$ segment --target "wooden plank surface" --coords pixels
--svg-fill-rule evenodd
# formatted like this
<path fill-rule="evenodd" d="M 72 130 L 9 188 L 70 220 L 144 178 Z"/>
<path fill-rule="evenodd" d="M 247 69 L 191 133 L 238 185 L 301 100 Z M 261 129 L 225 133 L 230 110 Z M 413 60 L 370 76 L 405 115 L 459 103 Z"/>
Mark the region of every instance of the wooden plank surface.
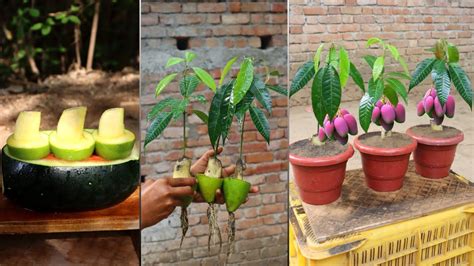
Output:
<path fill-rule="evenodd" d="M 134 230 L 139 229 L 139 187 L 128 199 L 116 205 L 109 208 L 94 211 L 76 212 L 47 213 L 37 212 L 25 209 L 8 200 L 5 196 L 0 195 L 0 234 L 20 234 L 43 233 L 74 232 L 101 231 Z"/>

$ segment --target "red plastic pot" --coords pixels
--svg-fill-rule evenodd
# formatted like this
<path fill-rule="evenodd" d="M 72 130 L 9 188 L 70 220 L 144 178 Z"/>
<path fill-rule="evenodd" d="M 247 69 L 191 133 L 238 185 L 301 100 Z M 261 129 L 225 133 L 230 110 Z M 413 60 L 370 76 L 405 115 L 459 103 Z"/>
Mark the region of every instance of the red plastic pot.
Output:
<path fill-rule="evenodd" d="M 417 141 L 418 145 L 414 153 L 414 157 L 416 172 L 422 176 L 427 178 L 438 179 L 448 176 L 452 164 L 454 160 L 457 146 L 464 139 L 464 135 L 460 130 L 459 134 L 449 138 L 433 138 L 416 135 L 410 127 L 406 133 Z"/>
<path fill-rule="evenodd" d="M 293 171 L 296 185 L 297 185 L 301 199 L 306 203 L 316 205 L 322 205 L 330 203 L 340 198 L 342 186 L 345 176 L 346 165 L 349 158 L 354 154 L 354 150 L 349 143 L 347 150 L 340 154 L 333 156 L 310 158 L 297 156 L 293 154 L 289 153 L 289 160 L 293 167 Z"/>
<path fill-rule="evenodd" d="M 413 138 L 411 144 L 398 148 L 382 148 L 365 145 L 360 141 L 358 136 L 354 141 L 354 146 L 361 153 L 363 169 L 365 176 L 367 186 L 376 191 L 381 192 L 386 192 L 395 191 L 401 188 L 407 171 L 410 155 L 415 150 L 417 143 Z"/>

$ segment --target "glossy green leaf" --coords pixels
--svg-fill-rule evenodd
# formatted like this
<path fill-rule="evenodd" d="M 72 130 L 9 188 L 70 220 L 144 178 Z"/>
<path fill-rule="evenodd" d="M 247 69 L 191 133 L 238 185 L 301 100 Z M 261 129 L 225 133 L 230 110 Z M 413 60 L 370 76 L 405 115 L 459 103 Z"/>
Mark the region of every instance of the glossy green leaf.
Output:
<path fill-rule="evenodd" d="M 193 100 L 195 100 L 202 104 L 208 103 L 207 102 L 207 100 L 205 96 L 203 95 L 194 95 L 190 97 Z"/>
<path fill-rule="evenodd" d="M 168 84 L 174 80 L 177 75 L 177 73 L 173 73 L 164 77 L 158 84 L 155 89 L 155 96 L 159 96 L 159 95 Z"/>
<path fill-rule="evenodd" d="M 451 84 L 449 75 L 445 65 L 445 62 L 441 60 L 437 60 L 434 65 L 433 67 L 433 71 L 435 75 L 434 85 L 437 92 L 437 97 L 438 97 L 441 104 L 443 105 L 446 103 L 448 96 L 450 92 L 450 86 Z"/>
<path fill-rule="evenodd" d="M 455 87 L 461 96 L 471 109 L 472 111 L 472 89 L 471 82 L 468 77 L 467 75 L 461 67 L 455 63 L 450 63 L 449 66 L 449 73 Z"/>
<path fill-rule="evenodd" d="M 268 144 L 270 141 L 270 128 L 269 123 L 265 115 L 261 110 L 256 107 L 252 105 L 250 105 L 250 115 L 253 122 L 257 130 L 267 142 Z"/>
<path fill-rule="evenodd" d="M 314 63 L 313 61 L 309 61 L 300 66 L 300 67 L 297 71 L 292 81 L 290 88 L 290 97 L 300 90 L 313 78 L 315 74 Z"/>
<path fill-rule="evenodd" d="M 248 91 L 244 97 L 235 108 L 235 115 L 240 124 L 242 122 L 245 116 L 245 113 L 249 110 L 250 106 L 254 100 L 256 98 L 255 97 L 251 91 Z"/>
<path fill-rule="evenodd" d="M 367 62 L 371 69 L 373 69 L 373 66 L 377 58 L 377 57 L 371 55 L 367 55 L 362 58 Z"/>
<path fill-rule="evenodd" d="M 357 69 L 355 65 L 351 62 L 350 65 L 350 73 L 349 73 L 352 78 L 352 79 L 357 86 L 365 93 L 365 85 L 362 76 L 358 70 Z"/>
<path fill-rule="evenodd" d="M 326 63 L 332 66 L 336 69 L 339 69 L 339 54 L 337 51 L 335 46 L 331 46 L 329 50 L 329 54 L 328 55 L 326 58 Z"/>
<path fill-rule="evenodd" d="M 151 120 L 155 118 L 159 113 L 166 109 L 178 104 L 179 100 L 172 98 L 165 98 L 154 105 L 153 107 L 147 115 L 147 120 Z"/>
<path fill-rule="evenodd" d="M 196 76 L 192 75 L 186 75 L 185 77 L 180 80 L 179 84 L 180 92 L 182 96 L 187 97 L 191 95 L 193 93 L 200 83 L 200 81 Z"/>
<path fill-rule="evenodd" d="M 244 96 L 250 88 L 251 85 L 253 80 L 254 69 L 252 61 L 250 58 L 246 58 L 242 63 L 238 74 L 234 84 L 233 93 L 233 104 L 234 106 L 238 104 L 243 98 Z"/>
<path fill-rule="evenodd" d="M 218 144 L 218 139 L 221 135 L 222 129 L 221 124 L 222 126 L 221 115 L 221 110 L 222 103 L 224 99 L 224 90 L 221 89 L 217 90 L 215 95 L 213 96 L 210 107 L 208 121 L 208 133 L 212 147 L 215 149 Z"/>
<path fill-rule="evenodd" d="M 351 61 L 350 63 L 348 52 L 342 47 L 341 46 L 339 53 L 339 74 L 341 87 L 344 88 L 346 84 L 350 74 L 350 67 Z"/>
<path fill-rule="evenodd" d="M 365 93 L 360 102 L 359 107 L 359 121 L 362 128 L 367 133 L 371 122 L 371 118 L 375 100 L 367 93 Z"/>
<path fill-rule="evenodd" d="M 174 65 L 181 63 L 185 61 L 183 58 L 174 57 L 170 57 L 172 58 L 169 58 L 167 62 L 165 67 L 168 68 Z"/>
<path fill-rule="evenodd" d="M 403 83 L 398 80 L 394 78 L 386 78 L 385 80 L 390 86 L 390 87 L 394 89 L 397 94 L 401 96 L 405 103 L 408 104 L 408 94 Z"/>
<path fill-rule="evenodd" d="M 382 73 L 384 69 L 384 57 L 378 57 L 374 63 L 372 71 L 372 78 L 375 80 L 377 80 L 380 76 Z"/>
<path fill-rule="evenodd" d="M 412 89 L 424 80 L 431 72 L 433 68 L 433 66 L 436 60 L 435 58 L 427 58 L 429 59 L 425 59 L 417 65 L 415 71 L 412 73 L 411 78 L 412 76 L 409 86 L 409 91 Z"/>
<path fill-rule="evenodd" d="M 147 129 L 144 143 L 145 147 L 151 142 L 159 136 L 168 125 L 170 122 L 173 115 L 169 112 L 163 112 L 158 114 Z"/>
<path fill-rule="evenodd" d="M 376 81 L 372 80 L 374 79 L 372 77 L 369 81 L 368 86 L 368 94 L 376 101 L 380 99 L 382 97 L 384 89 L 384 84 L 383 80 L 379 79 Z"/>
<path fill-rule="evenodd" d="M 323 102 L 325 101 L 323 93 L 323 79 L 326 68 L 322 68 L 318 70 L 318 71 L 315 78 L 314 77 L 311 89 L 311 97 L 312 109 L 315 116 L 319 125 L 323 127 L 323 122 L 325 117 L 327 113 L 323 107 Z"/>
<path fill-rule="evenodd" d="M 395 46 L 388 44 L 386 46 L 390 51 L 393 58 L 398 61 L 400 57 L 399 51 L 398 50 Z"/>
<path fill-rule="evenodd" d="M 255 77 L 252 84 L 250 89 L 251 91 L 255 96 L 255 97 L 262 106 L 270 113 L 272 112 L 272 100 L 270 95 L 266 87 L 264 82 L 260 79 L 256 77 Z"/>
<path fill-rule="evenodd" d="M 403 69 L 405 74 L 409 75 L 410 73 L 407 65 L 404 59 L 402 59 L 404 58 L 400 56 L 398 62 L 399 60 L 399 62 Z"/>
<path fill-rule="evenodd" d="M 193 67 L 193 69 L 196 74 L 201 81 L 214 92 L 216 91 L 216 85 L 213 78 L 212 77 L 208 72 L 201 68 L 197 67 Z"/>
<path fill-rule="evenodd" d="M 376 37 L 371 37 L 373 38 L 368 39 L 366 45 L 368 47 L 369 47 L 375 44 L 379 43 L 383 43 L 384 42 L 380 39 Z"/>
<path fill-rule="evenodd" d="M 389 77 L 404 79 L 409 80 L 411 80 L 411 76 L 408 75 L 404 73 L 400 72 L 390 72 L 385 75 Z"/>
<path fill-rule="evenodd" d="M 208 119 L 209 121 L 208 115 L 203 112 L 202 111 L 193 109 L 192 112 L 193 113 L 200 119 L 203 123 L 208 124 Z"/>
<path fill-rule="evenodd" d="M 392 88 L 390 84 L 387 84 L 384 89 L 384 94 L 387 99 L 388 97 L 388 99 L 392 105 L 396 106 L 398 103 L 398 96 L 394 89 Z"/>
<path fill-rule="evenodd" d="M 317 70 L 319 69 L 320 59 L 322 51 L 324 47 L 324 44 L 320 44 L 320 45 L 317 50 L 313 58 L 314 65 L 314 69 Z"/>
<path fill-rule="evenodd" d="M 336 70 L 333 66 L 329 65 L 324 68 L 322 84 L 323 89 L 322 94 L 324 99 L 323 103 L 323 107 L 331 119 L 333 118 L 337 112 L 339 108 L 341 100 L 341 94 L 342 94 L 339 76 Z"/>
<path fill-rule="evenodd" d="M 238 58 L 237 56 L 232 58 L 226 63 L 226 64 L 223 69 L 221 73 L 221 76 L 219 81 L 219 85 L 220 87 L 223 83 L 226 77 L 231 69 L 233 64 L 235 63 Z"/>
<path fill-rule="evenodd" d="M 448 44 L 447 50 L 448 54 L 448 59 L 449 63 L 455 63 L 459 62 L 459 52 L 456 46 L 452 45 L 453 44 Z"/>
<path fill-rule="evenodd" d="M 176 102 L 178 103 L 174 105 L 173 105 L 171 109 L 171 112 L 173 116 L 173 120 L 174 118 L 175 120 L 179 118 L 185 113 L 187 108 L 189 104 L 189 99 L 185 98 Z"/>
<path fill-rule="evenodd" d="M 196 54 L 192 52 L 187 51 L 186 53 L 185 51 L 185 61 L 188 63 L 192 62 L 196 57 Z"/>
<path fill-rule="evenodd" d="M 288 90 L 278 85 L 270 85 L 266 84 L 266 88 L 274 91 L 282 95 L 287 96 L 288 96 Z"/>
<path fill-rule="evenodd" d="M 232 103 L 232 92 L 234 84 L 233 80 L 221 87 L 222 93 L 224 94 L 223 99 L 221 105 L 220 119 L 221 127 L 221 135 L 222 145 L 225 145 L 227 138 L 233 119 L 235 112 L 235 107 Z"/>

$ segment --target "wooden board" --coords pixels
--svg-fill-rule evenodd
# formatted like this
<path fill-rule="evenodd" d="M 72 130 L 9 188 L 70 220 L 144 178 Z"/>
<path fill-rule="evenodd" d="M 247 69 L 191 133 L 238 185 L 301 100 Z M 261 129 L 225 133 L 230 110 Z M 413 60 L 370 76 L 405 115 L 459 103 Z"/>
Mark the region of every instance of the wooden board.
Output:
<path fill-rule="evenodd" d="M 99 210 L 82 212 L 41 213 L 25 209 L 8 200 L 5 196 L 0 195 L 0 234 L 19 234 L 42 233 L 75 232 L 99 231 L 135 230 L 139 229 L 139 205 L 140 196 L 139 187 L 128 199 L 116 205 L 109 208 Z"/>

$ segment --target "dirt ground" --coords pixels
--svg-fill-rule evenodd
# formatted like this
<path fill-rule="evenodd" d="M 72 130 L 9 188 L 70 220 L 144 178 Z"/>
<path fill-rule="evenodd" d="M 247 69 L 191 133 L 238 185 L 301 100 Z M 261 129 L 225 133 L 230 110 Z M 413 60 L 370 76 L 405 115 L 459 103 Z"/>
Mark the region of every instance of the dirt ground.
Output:
<path fill-rule="evenodd" d="M 2 107 L 0 113 L 0 145 L 4 145 L 7 137 L 11 134 L 14 128 L 16 117 L 20 111 L 33 110 L 42 112 L 42 119 L 41 128 L 45 130 L 55 128 L 62 111 L 67 108 L 83 105 L 88 107 L 86 122 L 86 127 L 91 128 L 96 128 L 101 114 L 104 110 L 114 107 L 124 107 L 126 115 L 126 126 L 138 135 L 139 121 L 139 72 L 132 70 L 125 70 L 121 72 L 109 73 L 98 71 L 87 72 L 81 71 L 72 72 L 66 75 L 51 76 L 41 83 L 41 89 L 25 89 L 14 87 L 5 89 L 0 91 L 0 106 Z"/>
<path fill-rule="evenodd" d="M 474 159 L 472 155 L 474 151 L 474 117 L 468 106 L 462 100 L 459 96 L 456 96 L 456 112 L 453 119 L 445 119 L 443 125 L 451 126 L 464 131 L 464 141 L 458 145 L 456 157 L 452 169 L 459 174 L 469 179 L 474 182 Z M 292 107 L 289 111 L 289 131 L 290 143 L 309 137 L 316 132 L 317 123 L 313 113 L 309 106 Z M 407 116 L 405 123 L 401 124 L 396 123 L 393 130 L 400 132 L 404 132 L 410 127 L 416 125 L 429 123 L 429 119 L 426 115 L 421 117 L 416 116 L 416 104 L 420 99 L 416 98 L 409 102 L 406 112 Z M 348 162 L 347 169 L 354 169 L 362 167 L 359 151 L 355 151 L 354 155 Z M 342 107 L 348 109 L 354 116 L 358 117 L 358 101 L 342 102 Z M 371 123 L 369 131 L 377 131 L 381 128 Z M 364 133 L 359 125 L 359 134 Z M 352 135 L 349 140 L 351 144 L 354 138 Z M 292 171 L 290 168 L 290 175 L 292 178 Z"/>

